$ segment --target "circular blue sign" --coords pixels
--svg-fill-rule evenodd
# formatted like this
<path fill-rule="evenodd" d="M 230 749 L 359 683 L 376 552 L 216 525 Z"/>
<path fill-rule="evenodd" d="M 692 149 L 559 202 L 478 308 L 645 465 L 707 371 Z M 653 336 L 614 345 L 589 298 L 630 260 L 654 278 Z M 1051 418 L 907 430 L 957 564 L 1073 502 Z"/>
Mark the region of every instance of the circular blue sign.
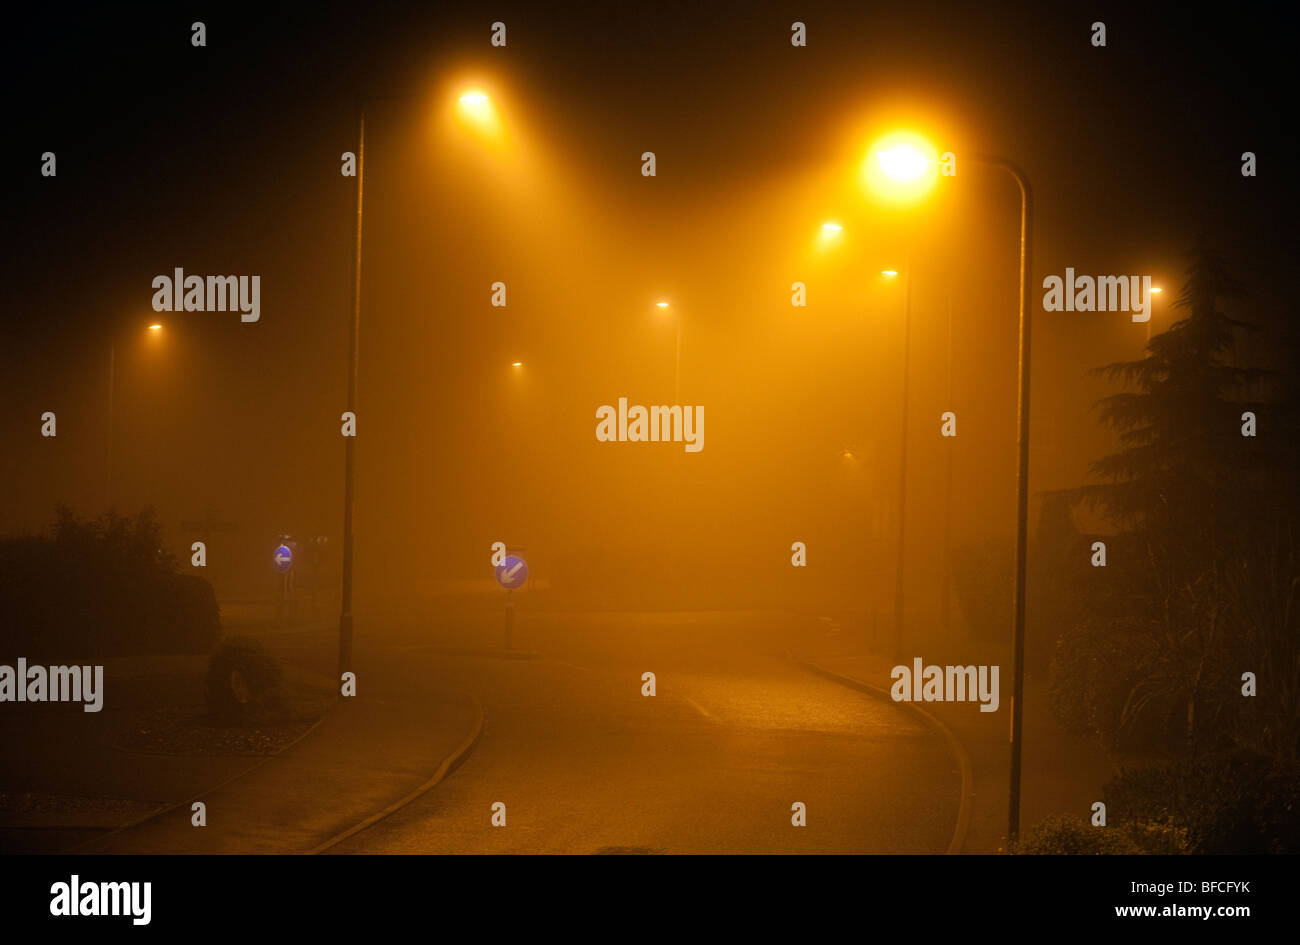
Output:
<path fill-rule="evenodd" d="M 275 550 L 273 557 L 273 563 L 276 571 L 282 574 L 286 573 L 292 568 L 292 551 L 287 545 L 281 544 Z"/>
<path fill-rule="evenodd" d="M 495 572 L 497 581 L 504 589 L 513 590 L 523 586 L 527 579 L 529 573 L 527 564 L 523 559 L 517 556 L 511 555 L 506 558 L 504 563 L 497 566 Z"/>

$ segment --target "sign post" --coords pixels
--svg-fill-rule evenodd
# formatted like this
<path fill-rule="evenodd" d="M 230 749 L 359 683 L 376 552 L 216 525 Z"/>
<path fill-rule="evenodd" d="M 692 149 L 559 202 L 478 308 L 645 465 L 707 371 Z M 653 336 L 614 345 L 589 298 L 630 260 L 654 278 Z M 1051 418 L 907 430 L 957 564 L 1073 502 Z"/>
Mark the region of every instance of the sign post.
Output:
<path fill-rule="evenodd" d="M 502 564 L 496 567 L 496 578 L 500 586 L 506 590 L 504 636 L 504 649 L 510 650 L 512 642 L 515 608 L 513 594 L 515 590 L 524 586 L 528 578 L 528 566 L 520 556 L 510 554 Z"/>
<path fill-rule="evenodd" d="M 283 622 L 287 613 L 288 619 L 292 619 L 292 583 L 293 551 L 291 546 L 297 544 L 286 538 L 282 538 L 280 543 L 273 553 L 273 566 L 281 578 L 280 595 L 280 601 L 277 609 L 279 613 L 279 622 Z"/>

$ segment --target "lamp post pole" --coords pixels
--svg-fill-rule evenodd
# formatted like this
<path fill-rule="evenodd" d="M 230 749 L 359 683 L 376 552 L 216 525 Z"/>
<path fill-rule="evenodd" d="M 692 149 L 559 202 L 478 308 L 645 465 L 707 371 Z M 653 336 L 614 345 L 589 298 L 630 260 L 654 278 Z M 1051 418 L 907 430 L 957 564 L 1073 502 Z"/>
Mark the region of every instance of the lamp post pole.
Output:
<path fill-rule="evenodd" d="M 1013 691 L 1011 712 L 1008 850 L 1013 852 L 1019 837 L 1023 699 L 1028 497 L 1030 348 L 1031 324 L 1028 308 L 1030 294 L 1033 200 L 1030 184 L 1023 170 L 1004 158 L 981 155 L 976 157 L 976 162 L 998 167 L 1010 174 L 1018 184 L 1021 198 L 1019 323 L 1017 418 L 1017 516 L 1015 546 L 1015 579 L 1013 605 Z"/>
<path fill-rule="evenodd" d="M 910 334 L 912 277 L 910 256 L 905 259 L 903 274 L 904 282 L 904 332 L 899 485 L 895 596 L 894 604 L 895 616 L 895 629 L 894 652 L 895 658 L 900 658 L 903 640 L 904 612 L 905 511 L 908 455 L 907 440 L 909 409 L 910 365 Z"/>
<path fill-rule="evenodd" d="M 675 313 L 676 329 L 675 362 L 675 388 L 674 403 L 680 404 L 680 378 L 681 344 L 682 320 L 680 311 Z"/>
<path fill-rule="evenodd" d="M 344 521 L 343 526 L 341 607 L 339 625 L 339 675 L 350 671 L 352 658 L 353 620 L 352 606 L 353 588 L 353 553 L 354 543 L 353 520 L 355 488 L 355 428 L 352 436 L 345 436 Z M 348 345 L 348 366 L 347 409 L 355 415 L 358 368 L 358 349 L 360 322 L 364 183 L 365 119 L 364 103 L 358 103 L 359 138 L 357 158 L 356 218 L 353 281 L 353 306 Z"/>
<path fill-rule="evenodd" d="M 109 348 L 109 362 L 107 408 L 107 465 L 106 469 L 108 502 L 109 506 L 113 506 L 114 496 L 114 458 L 113 443 L 115 380 L 116 338 L 111 336 Z"/>

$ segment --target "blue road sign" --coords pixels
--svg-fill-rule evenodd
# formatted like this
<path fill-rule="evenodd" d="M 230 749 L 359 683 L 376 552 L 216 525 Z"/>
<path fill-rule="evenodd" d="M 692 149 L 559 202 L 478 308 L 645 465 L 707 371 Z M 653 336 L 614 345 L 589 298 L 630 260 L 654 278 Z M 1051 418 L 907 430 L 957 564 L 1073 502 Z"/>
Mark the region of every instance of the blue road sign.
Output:
<path fill-rule="evenodd" d="M 526 562 L 518 556 L 509 555 L 503 564 L 497 566 L 495 572 L 497 581 L 504 589 L 513 590 L 523 586 L 527 579 L 529 574 Z"/>
<path fill-rule="evenodd" d="M 273 558 L 274 567 L 277 572 L 283 574 L 288 572 L 292 566 L 292 551 L 287 545 L 281 544 L 275 550 Z"/>

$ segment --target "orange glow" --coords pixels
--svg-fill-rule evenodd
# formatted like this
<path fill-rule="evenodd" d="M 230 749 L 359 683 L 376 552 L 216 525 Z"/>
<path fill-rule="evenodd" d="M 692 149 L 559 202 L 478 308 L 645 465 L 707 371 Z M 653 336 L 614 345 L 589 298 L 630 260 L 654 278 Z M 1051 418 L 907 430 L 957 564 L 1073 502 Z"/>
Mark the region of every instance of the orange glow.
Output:
<path fill-rule="evenodd" d="M 882 270 L 881 275 L 887 278 L 893 278 L 898 275 L 898 271 L 894 270 Z"/>

